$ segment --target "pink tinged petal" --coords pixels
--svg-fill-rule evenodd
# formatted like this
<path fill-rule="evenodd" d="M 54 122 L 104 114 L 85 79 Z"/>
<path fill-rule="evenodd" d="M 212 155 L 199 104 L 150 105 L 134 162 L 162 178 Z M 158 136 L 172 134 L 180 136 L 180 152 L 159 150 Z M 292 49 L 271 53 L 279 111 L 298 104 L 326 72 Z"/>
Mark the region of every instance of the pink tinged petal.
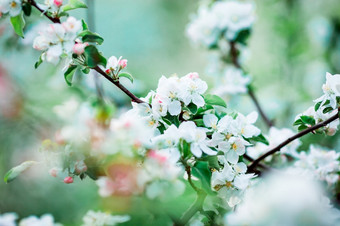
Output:
<path fill-rule="evenodd" d="M 196 156 L 197 157 L 201 157 L 202 155 L 202 151 L 197 143 L 192 143 L 191 146 L 191 150 L 192 154 Z"/>
<path fill-rule="evenodd" d="M 175 115 L 179 115 L 181 111 L 181 105 L 179 101 L 172 101 L 169 105 L 168 112 L 169 110 L 170 115 L 175 116 Z"/>
<path fill-rule="evenodd" d="M 225 154 L 226 156 L 226 158 L 230 163 L 235 164 L 238 162 L 239 157 L 235 151 L 231 150 L 229 151 Z"/>

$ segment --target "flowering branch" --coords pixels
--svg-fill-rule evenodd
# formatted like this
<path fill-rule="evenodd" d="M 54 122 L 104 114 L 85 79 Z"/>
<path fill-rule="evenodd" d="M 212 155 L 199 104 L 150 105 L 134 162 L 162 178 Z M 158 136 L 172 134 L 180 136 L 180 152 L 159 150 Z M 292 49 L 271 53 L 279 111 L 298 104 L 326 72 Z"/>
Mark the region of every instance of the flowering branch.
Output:
<path fill-rule="evenodd" d="M 248 88 L 248 94 L 254 103 L 258 111 L 266 124 L 269 128 L 273 126 L 273 122 L 267 117 L 257 99 L 254 93 L 251 88 Z M 231 40 L 230 45 L 230 53 L 232 62 L 236 68 L 241 68 L 241 66 L 238 61 L 238 54 L 235 42 Z"/>
<path fill-rule="evenodd" d="M 54 23 L 61 23 L 61 22 L 59 18 L 55 18 L 48 15 L 47 12 L 47 11 L 42 10 L 37 4 L 34 0 L 29 0 L 29 3 L 37 9 L 45 16 Z"/>
<path fill-rule="evenodd" d="M 258 158 L 252 162 L 248 168 L 248 172 L 254 172 L 254 170 L 256 167 L 260 162 L 261 161 L 267 157 L 281 150 L 281 148 L 282 148 L 290 143 L 295 140 L 305 135 L 318 129 L 327 125 L 333 121 L 339 119 L 340 115 L 339 116 L 340 110 L 340 106 L 338 109 L 338 113 L 328 119 L 304 130 L 291 137 L 287 139 L 277 146 L 271 150 L 266 153 L 262 155 Z"/>
<path fill-rule="evenodd" d="M 140 103 L 144 103 L 144 101 L 143 101 L 133 94 L 128 90 L 117 80 L 115 80 L 109 76 L 101 69 L 98 66 L 93 69 L 103 76 L 112 83 L 125 93 L 125 94 L 129 96 L 133 102 Z M 45 12 L 40 8 L 34 0 L 30 0 L 31 5 L 33 6 L 41 12 L 50 20 L 54 23 L 58 23 L 60 24 L 61 22 L 59 18 L 55 18 L 51 17 Z"/>

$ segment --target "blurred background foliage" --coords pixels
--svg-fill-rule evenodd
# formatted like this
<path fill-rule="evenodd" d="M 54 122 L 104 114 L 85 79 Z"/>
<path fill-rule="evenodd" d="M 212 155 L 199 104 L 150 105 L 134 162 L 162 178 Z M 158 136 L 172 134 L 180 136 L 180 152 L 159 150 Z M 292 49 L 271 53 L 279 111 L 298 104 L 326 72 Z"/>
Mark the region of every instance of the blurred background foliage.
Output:
<path fill-rule="evenodd" d="M 265 110 L 279 128 L 284 127 L 292 128 L 292 124 L 296 115 L 312 105 L 312 100 L 321 95 L 321 87 L 325 79 L 325 72 L 340 73 L 340 1 L 334 0 L 257 0 L 257 21 L 249 42 L 250 54 L 245 67 L 252 75 L 256 93 Z M 128 60 L 128 71 L 137 79 L 133 85 L 125 83 L 135 93 L 142 96 L 155 87 L 161 74 L 168 76 L 175 73 L 182 75 L 195 70 L 209 82 L 209 77 L 205 77 L 205 68 L 208 61 L 208 53 L 191 45 L 185 35 L 185 29 L 191 14 L 197 11 L 198 0 L 95 0 L 94 14 L 96 31 L 106 40 L 101 48 L 105 56 L 122 56 Z M 18 39 L 10 27 L 7 19 L 0 19 L 0 176 L 13 166 L 25 160 L 37 158 L 40 143 L 44 139 L 52 137 L 54 129 L 58 128 L 58 122 L 53 112 L 53 106 L 61 103 L 73 96 L 86 100 L 96 98 L 91 76 L 76 76 L 77 83 L 72 87 L 67 87 L 61 69 L 44 63 L 37 71 L 33 66 L 40 54 L 31 48 L 32 34 L 28 35 L 30 25 L 26 31 L 26 37 L 23 41 Z M 48 212 L 53 214 L 59 222 L 69 225 L 77 225 L 87 210 L 101 208 L 114 210 L 118 213 L 133 201 L 122 197 L 105 202 L 98 197 L 96 184 L 89 180 L 67 185 L 50 176 L 37 166 L 12 183 L 7 185 L 0 181 L 0 212 L 16 211 L 22 218 L 31 214 L 39 215 Z M 311 143 L 319 144 L 340 151 L 339 134 L 331 138 L 320 135 L 309 135 L 303 138 L 304 144 L 300 150 L 306 150 Z M 115 106 L 130 107 L 129 100 L 118 90 L 110 84 L 103 80 L 105 94 Z M 231 107 L 245 113 L 255 110 L 253 104 L 246 95 L 232 102 Z M 186 197 L 187 202 L 178 204 L 175 199 L 170 205 L 178 207 L 178 212 L 186 208 L 194 198 L 188 191 Z M 157 209 L 155 204 L 142 203 L 143 209 L 131 210 L 140 213 L 148 208 Z M 73 15 L 79 18 L 86 18 L 86 10 L 78 10 Z M 46 20 L 37 14 L 28 24 L 33 24 Z M 165 216 L 152 219 L 154 223 L 161 223 Z"/>

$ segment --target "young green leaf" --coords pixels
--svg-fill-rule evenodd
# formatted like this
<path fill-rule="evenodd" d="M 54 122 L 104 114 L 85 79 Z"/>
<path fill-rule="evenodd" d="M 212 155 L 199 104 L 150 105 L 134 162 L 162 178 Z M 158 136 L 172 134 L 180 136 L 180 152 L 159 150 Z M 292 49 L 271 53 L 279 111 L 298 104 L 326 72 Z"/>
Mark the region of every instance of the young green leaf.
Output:
<path fill-rule="evenodd" d="M 38 61 L 36 62 L 34 68 L 35 66 L 35 70 L 36 69 L 40 66 L 43 61 L 41 56 L 40 56 Z"/>
<path fill-rule="evenodd" d="M 204 99 L 206 104 L 214 105 L 218 106 L 227 107 L 227 106 L 224 100 L 220 97 L 216 95 L 213 95 L 209 94 L 204 97 Z"/>
<path fill-rule="evenodd" d="M 23 15 L 23 13 L 21 13 L 15 17 L 11 17 L 10 20 L 15 32 L 16 32 L 16 34 L 23 38 L 24 38 L 24 34 L 23 30 L 25 25 L 25 21 Z"/>
<path fill-rule="evenodd" d="M 130 80 L 131 83 L 133 83 L 133 79 L 134 80 L 132 75 L 128 73 L 124 72 L 122 73 L 121 74 L 120 72 L 119 77 L 124 77 Z"/>
<path fill-rule="evenodd" d="M 315 119 L 313 117 L 309 116 L 308 116 L 302 115 L 304 116 L 300 116 L 301 121 L 306 124 L 311 125 L 315 125 Z"/>
<path fill-rule="evenodd" d="M 206 191 L 206 192 L 211 194 L 212 192 L 210 185 L 211 175 L 211 171 L 210 171 L 208 166 L 208 162 L 203 162 L 199 161 L 201 162 L 196 162 L 195 166 L 192 169 L 192 175 L 196 177 L 200 180 L 202 186 L 201 188 Z"/>
<path fill-rule="evenodd" d="M 87 32 L 82 37 L 82 41 L 85 42 L 90 42 L 95 43 L 99 45 L 101 45 L 103 43 L 104 39 L 97 34 L 95 33 L 93 33 L 89 31 Z"/>
<path fill-rule="evenodd" d="M 22 8 L 23 11 L 26 16 L 30 16 L 31 15 L 31 11 L 32 7 L 31 4 L 27 3 L 23 3 Z"/>
<path fill-rule="evenodd" d="M 96 47 L 92 45 L 85 47 L 85 51 L 84 54 L 86 59 L 85 60 L 86 65 L 90 67 L 90 68 L 94 68 L 98 65 L 101 65 L 106 66 L 106 58 L 101 55 L 98 51 Z"/>
<path fill-rule="evenodd" d="M 197 110 L 197 106 L 195 104 L 191 103 L 187 106 L 188 108 L 192 114 L 196 114 L 198 109 Z"/>
<path fill-rule="evenodd" d="M 13 168 L 7 172 L 4 178 L 5 183 L 8 183 L 12 181 L 23 172 L 29 168 L 33 165 L 37 163 L 38 162 L 32 161 L 27 161 L 20 164 L 20 165 Z"/>
<path fill-rule="evenodd" d="M 82 25 L 83 31 L 88 30 L 88 26 L 86 22 L 82 19 L 81 22 L 82 20 Z"/>
<path fill-rule="evenodd" d="M 79 0 L 69 0 L 68 4 L 67 4 L 63 6 L 62 11 L 65 11 L 63 12 L 76 9 L 81 8 L 87 8 L 86 4 Z"/>
<path fill-rule="evenodd" d="M 72 82 L 73 76 L 76 70 L 77 66 L 75 65 L 70 65 L 64 74 L 64 77 L 66 82 L 70 87 L 72 84 Z"/>
<path fill-rule="evenodd" d="M 250 139 L 256 142 L 260 142 L 264 144 L 269 145 L 269 143 L 267 139 L 261 134 L 255 137 L 253 137 Z"/>

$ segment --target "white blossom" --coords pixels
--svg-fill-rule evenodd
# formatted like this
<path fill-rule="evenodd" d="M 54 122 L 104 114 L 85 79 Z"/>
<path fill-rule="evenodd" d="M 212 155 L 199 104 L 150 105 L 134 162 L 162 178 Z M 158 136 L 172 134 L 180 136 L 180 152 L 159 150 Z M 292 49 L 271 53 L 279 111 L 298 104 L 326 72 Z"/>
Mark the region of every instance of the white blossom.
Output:
<path fill-rule="evenodd" d="M 18 217 L 16 213 L 2 213 L 4 214 L 0 214 L 0 225 L 3 226 L 16 226 L 16 222 L 14 221 L 16 221 Z"/>
<path fill-rule="evenodd" d="M 128 215 L 111 215 L 110 213 L 98 211 L 89 210 L 83 218 L 83 222 L 82 226 L 112 226 L 129 221 L 130 220 L 130 216 Z"/>
<path fill-rule="evenodd" d="M 57 223 L 54 222 L 54 219 L 52 215 L 48 214 L 44 214 L 39 218 L 35 216 L 30 216 L 21 220 L 19 224 L 19 226 L 61 226 L 61 224 Z"/>
<path fill-rule="evenodd" d="M 0 12 L 5 14 L 8 13 L 12 17 L 14 17 L 20 14 L 22 10 L 22 0 L 1 0 L 0 5 Z"/>

